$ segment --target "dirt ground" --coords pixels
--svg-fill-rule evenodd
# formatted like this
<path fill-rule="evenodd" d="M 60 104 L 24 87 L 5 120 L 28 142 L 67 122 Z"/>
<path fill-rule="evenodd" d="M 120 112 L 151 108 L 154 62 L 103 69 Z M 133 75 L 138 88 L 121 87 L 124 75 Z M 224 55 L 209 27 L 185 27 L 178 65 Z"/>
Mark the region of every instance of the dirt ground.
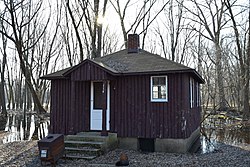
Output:
<path fill-rule="evenodd" d="M 204 154 L 197 154 L 199 153 L 192 154 L 188 153 L 186 154 L 164 153 L 144 153 L 137 151 L 125 150 L 117 149 L 109 152 L 95 159 L 90 161 L 82 160 L 69 160 L 59 159 L 56 166 L 60 166 L 71 167 L 78 166 L 82 167 L 87 166 L 101 166 L 99 167 L 108 166 L 116 166 L 114 165 L 119 159 L 119 155 L 123 152 L 128 156 L 130 165 L 129 166 L 137 167 L 143 166 L 141 167 L 182 166 L 198 167 L 209 166 L 222 166 L 233 167 L 237 166 L 242 167 L 250 167 L 250 151 L 242 149 L 238 147 L 231 146 L 223 144 L 220 144 L 213 152 Z M 8 143 L 6 144 L 0 143 L 0 166 L 7 167 L 28 167 L 41 166 L 38 148 L 37 141 L 20 141 L 16 142 Z M 0 142 L 5 134 L 4 132 L 0 132 Z M 245 145 L 244 148 L 249 150 L 250 146 L 249 145 Z M 46 166 L 50 166 L 49 164 Z"/>

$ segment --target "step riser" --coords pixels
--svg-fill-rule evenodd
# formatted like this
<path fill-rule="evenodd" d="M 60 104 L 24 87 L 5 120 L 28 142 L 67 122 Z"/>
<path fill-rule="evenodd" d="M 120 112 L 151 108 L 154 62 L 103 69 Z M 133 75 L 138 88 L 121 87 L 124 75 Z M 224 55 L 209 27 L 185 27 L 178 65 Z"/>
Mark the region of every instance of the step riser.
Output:
<path fill-rule="evenodd" d="M 86 136 L 84 135 L 91 136 L 101 136 L 101 132 L 81 132 L 77 133 L 77 135 Z"/>
<path fill-rule="evenodd" d="M 87 156 L 85 158 L 84 154 L 83 156 L 81 155 L 77 156 L 73 155 L 74 156 L 70 155 L 66 155 L 65 158 L 70 159 L 78 159 L 91 160 L 97 157 L 95 156 L 91 157 Z"/>
<path fill-rule="evenodd" d="M 71 135 L 65 136 L 65 143 L 64 141 L 65 147 L 65 158 L 74 159 L 82 159 L 89 160 L 93 159 L 98 156 L 102 155 L 107 149 L 110 143 L 110 141 L 112 142 L 114 137 L 115 138 L 116 138 L 116 134 L 109 134 L 109 136 L 105 136 L 105 137 L 100 135 L 100 132 L 82 132 L 75 135 Z"/>
<path fill-rule="evenodd" d="M 90 156 L 99 156 L 103 154 L 103 152 L 101 150 L 97 151 L 84 151 L 70 150 L 65 150 L 65 153 L 68 154 L 80 154 Z"/>
<path fill-rule="evenodd" d="M 82 159 L 89 160 L 93 159 L 98 156 L 102 155 L 103 153 L 102 149 L 104 148 L 105 142 L 101 141 L 104 139 L 100 138 L 94 139 L 94 137 L 90 137 L 68 136 L 65 139 L 65 148 L 66 158 L 73 159 Z M 88 150 L 82 150 L 80 149 L 85 149 L 88 148 Z"/>
<path fill-rule="evenodd" d="M 103 145 L 97 144 L 86 144 L 72 143 L 66 143 L 65 141 L 65 147 L 69 147 L 80 148 L 86 147 L 89 148 L 102 149 L 103 147 Z"/>
<path fill-rule="evenodd" d="M 66 136 L 65 139 L 67 141 L 86 141 L 101 142 L 105 142 L 106 140 L 106 138 L 100 137 L 86 136 Z"/>

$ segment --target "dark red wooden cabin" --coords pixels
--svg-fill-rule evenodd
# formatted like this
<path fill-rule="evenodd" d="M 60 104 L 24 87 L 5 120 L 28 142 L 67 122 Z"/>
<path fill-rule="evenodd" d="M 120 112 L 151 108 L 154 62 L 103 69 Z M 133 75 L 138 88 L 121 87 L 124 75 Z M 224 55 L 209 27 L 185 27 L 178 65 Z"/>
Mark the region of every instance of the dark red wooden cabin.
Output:
<path fill-rule="evenodd" d="M 76 134 L 77 132 L 88 131 L 101 131 L 105 135 L 106 132 L 117 133 L 121 145 L 135 145 L 138 149 L 138 139 L 152 139 L 157 143 L 161 143 L 155 148 L 164 147 L 172 152 L 177 152 L 171 150 L 175 142 L 185 141 L 182 150 L 188 150 L 190 145 L 197 136 L 199 129 L 201 113 L 200 100 L 200 84 L 205 82 L 201 76 L 193 69 L 178 63 L 165 59 L 158 55 L 153 54 L 139 48 L 139 36 L 134 34 L 129 36 L 128 48 L 115 53 L 91 60 L 87 59 L 77 65 L 42 77 L 42 78 L 51 80 L 51 125 L 50 133 Z M 169 142 L 168 145 L 163 143 Z M 155 149 L 160 151 L 162 149 Z"/>

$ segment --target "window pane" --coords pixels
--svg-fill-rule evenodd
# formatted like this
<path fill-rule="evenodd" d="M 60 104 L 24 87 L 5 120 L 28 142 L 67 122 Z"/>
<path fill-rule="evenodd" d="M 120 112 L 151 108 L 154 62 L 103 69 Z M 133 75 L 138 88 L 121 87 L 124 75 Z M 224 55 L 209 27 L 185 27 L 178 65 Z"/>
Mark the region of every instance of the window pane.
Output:
<path fill-rule="evenodd" d="M 161 93 L 161 98 L 166 98 L 166 93 L 167 92 L 163 91 Z"/>
<path fill-rule="evenodd" d="M 152 99 L 166 99 L 167 95 L 166 96 L 167 91 L 166 84 L 166 77 L 162 77 L 162 76 L 160 77 L 152 77 L 152 93 L 151 91 L 152 95 Z"/>
<path fill-rule="evenodd" d="M 94 82 L 94 109 L 102 109 L 102 95 L 103 83 L 101 82 Z"/>
<path fill-rule="evenodd" d="M 165 77 L 153 77 L 153 85 L 165 85 L 166 83 Z"/>
<path fill-rule="evenodd" d="M 157 92 L 158 91 L 158 87 L 157 86 L 153 86 L 153 91 L 155 92 L 156 91 Z"/>
<path fill-rule="evenodd" d="M 158 85 L 159 84 L 159 80 L 158 77 L 153 77 L 153 85 Z"/>
<path fill-rule="evenodd" d="M 166 82 L 165 77 L 159 77 L 159 82 L 158 80 L 159 83 L 157 84 L 162 85 L 166 85 L 165 80 Z"/>
<path fill-rule="evenodd" d="M 161 87 L 161 91 L 167 92 L 166 91 L 166 85 L 162 86 Z"/>
<path fill-rule="evenodd" d="M 158 92 L 153 92 L 153 99 L 158 99 Z"/>

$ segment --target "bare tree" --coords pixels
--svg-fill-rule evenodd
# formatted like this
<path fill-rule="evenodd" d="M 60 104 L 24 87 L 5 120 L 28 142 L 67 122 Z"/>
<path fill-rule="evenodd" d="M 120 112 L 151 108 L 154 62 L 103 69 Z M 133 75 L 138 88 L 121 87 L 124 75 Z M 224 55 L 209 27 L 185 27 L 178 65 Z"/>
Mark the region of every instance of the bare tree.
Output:
<path fill-rule="evenodd" d="M 244 91 L 248 92 L 244 94 L 244 107 L 245 117 L 248 118 L 250 117 L 250 113 L 249 100 L 249 88 L 250 72 L 250 66 L 249 68 L 250 64 L 250 10 L 248 9 L 249 10 L 248 17 L 248 35 L 247 39 L 248 37 L 247 46 L 247 50 L 246 55 L 247 53 L 245 67 L 246 67 L 245 71 L 245 75 L 246 81 L 244 87 L 245 85 L 245 89 Z M 250 3 L 249 1 L 249 5 L 250 7 Z"/>
<path fill-rule="evenodd" d="M 240 14 L 238 13 L 233 13 L 233 8 L 234 4 L 236 1 L 231 2 L 230 0 L 225 0 L 225 2 L 227 9 L 228 9 L 230 18 L 232 22 L 232 26 L 234 31 L 235 40 L 237 49 L 239 63 L 240 65 L 240 69 L 241 81 L 243 88 L 243 109 L 245 117 L 249 117 L 250 115 L 249 96 L 249 70 L 250 52 L 250 34 L 248 29 L 248 33 L 247 49 L 245 53 L 244 51 L 244 47 L 242 47 L 241 42 L 240 36 L 236 20 L 236 15 Z M 249 13 L 249 20 L 250 18 L 250 11 Z M 250 25 L 250 20 L 249 22 L 249 27 Z"/>
<path fill-rule="evenodd" d="M 6 102 L 5 89 L 5 71 L 7 63 L 7 52 L 6 54 L 7 41 L 6 37 L 2 35 L 1 38 L 2 36 L 2 46 L 1 53 L 3 57 L 0 69 L 1 77 L 0 87 L 0 91 L 1 97 L 0 96 L 2 110 L 2 114 L 6 117 L 7 117 Z M 2 26 L 3 20 L 0 20 L 0 24 L 3 29 L 3 24 Z"/>
<path fill-rule="evenodd" d="M 215 0 L 206 0 L 202 1 L 190 0 L 194 5 L 196 9 L 196 11 L 192 11 L 189 7 L 184 7 L 195 17 L 189 17 L 189 19 L 196 23 L 204 28 L 205 31 L 200 34 L 205 38 L 209 40 L 214 44 L 215 54 L 215 62 L 217 78 L 217 81 L 219 93 L 219 102 L 218 109 L 221 110 L 225 110 L 228 106 L 225 96 L 224 90 L 222 62 L 222 52 L 220 44 L 221 36 L 221 32 L 223 28 L 224 28 L 228 21 L 229 20 L 225 20 L 225 14 L 226 10 L 224 1 L 222 0 L 219 1 Z M 195 30 L 198 32 L 200 31 Z"/>
<path fill-rule="evenodd" d="M 64 41 L 66 53 L 68 60 L 70 66 L 72 66 L 77 63 L 73 62 L 77 60 L 75 57 L 77 57 L 77 52 L 74 52 L 74 50 L 77 50 L 77 46 L 75 46 L 75 42 L 73 36 L 74 38 L 74 31 L 71 31 L 70 22 L 67 20 L 69 20 L 68 16 L 68 12 L 65 12 L 65 18 L 64 16 L 65 20 L 64 18 L 65 23 L 63 27 L 62 25 L 60 28 L 62 33 L 61 34 L 63 38 L 62 39 L 63 43 Z M 90 55 L 89 51 L 87 49 L 87 55 Z"/>
<path fill-rule="evenodd" d="M 61 38 L 58 34 L 60 30 L 62 17 L 62 8 L 63 4 L 58 1 L 57 0 L 56 6 L 54 10 L 56 15 L 55 16 L 55 20 L 53 25 L 54 29 L 49 31 L 46 31 L 44 35 L 41 40 L 40 45 L 37 46 L 35 55 L 37 55 L 36 60 L 37 60 L 35 65 L 34 63 L 34 69 L 36 66 L 36 76 L 42 76 L 44 75 L 55 71 L 57 66 L 57 63 L 60 57 L 63 46 L 63 43 L 61 42 Z M 48 105 L 48 100 L 49 100 L 46 94 L 47 94 L 49 87 L 49 85 L 47 81 L 43 80 L 41 80 L 37 77 L 38 78 L 33 78 L 35 85 L 36 88 L 38 88 L 37 90 L 39 93 L 39 97 L 41 100 L 41 102 L 46 103 L 44 104 Z"/>
<path fill-rule="evenodd" d="M 181 30 L 181 22 L 183 17 L 182 12 L 183 14 L 183 0 L 178 4 L 177 23 L 175 28 L 174 17 L 174 11 L 173 0 L 170 1 L 169 12 L 170 33 L 171 41 L 171 57 L 172 61 L 175 61 L 176 50 L 177 48 L 178 40 Z"/>
<path fill-rule="evenodd" d="M 110 29 L 109 31 L 108 27 L 104 30 L 103 37 L 103 54 L 101 55 L 106 55 L 112 53 L 114 53 L 117 49 L 118 51 L 118 46 L 119 40 L 118 35 L 117 35 L 114 33 L 110 32 Z"/>
<path fill-rule="evenodd" d="M 94 1 L 93 5 L 90 1 L 78 1 L 72 2 L 70 5 L 69 0 L 66 1 L 67 10 L 70 16 L 72 24 L 73 24 L 74 31 L 76 35 L 77 41 L 79 45 L 80 55 L 80 60 L 81 62 L 84 58 L 83 49 L 84 48 L 83 44 L 85 44 L 85 47 L 87 50 L 91 50 L 91 56 L 86 56 L 91 58 L 100 57 L 101 55 L 102 48 L 103 34 L 103 25 L 97 22 L 99 17 L 104 17 L 104 16 L 106 12 L 107 0 L 102 1 L 104 2 L 98 0 L 94 0 Z M 104 5 L 101 8 L 100 5 Z M 90 53 L 90 51 L 86 52 Z M 79 26 L 82 25 L 82 27 Z M 84 43 L 81 42 L 84 41 Z"/>
<path fill-rule="evenodd" d="M 156 27 L 155 31 L 157 35 L 157 36 L 160 40 L 160 46 L 165 58 L 181 63 L 186 63 L 187 65 L 190 58 L 190 54 L 187 55 L 188 50 L 189 46 L 193 43 L 193 40 L 195 40 L 194 35 L 197 34 L 193 29 L 193 25 L 185 18 L 185 9 L 183 6 L 184 1 L 182 0 L 178 2 L 179 1 L 170 0 L 170 2 L 168 8 L 165 8 L 163 17 L 161 19 L 161 24 Z"/>
<path fill-rule="evenodd" d="M 77 40 L 79 44 L 80 60 L 81 61 L 83 61 L 84 57 L 83 50 L 83 48 L 81 40 L 80 34 L 78 30 L 78 26 L 76 26 L 80 23 L 76 23 L 73 13 L 70 7 L 69 0 L 66 1 L 66 6 L 68 10 L 70 17 L 72 21 L 73 26 L 76 34 Z"/>
<path fill-rule="evenodd" d="M 37 26 L 38 20 L 37 20 L 39 12 L 41 9 L 43 3 L 41 1 L 37 3 L 33 4 L 32 1 L 22 1 L 18 2 L 18 1 L 9 0 L 4 2 L 5 8 L 8 14 L 4 16 L 2 14 L 0 17 L 4 22 L 3 24 L 10 26 L 12 32 L 8 32 L 4 30 L 0 30 L 0 33 L 8 39 L 13 42 L 18 56 L 21 71 L 25 78 L 25 82 L 27 85 L 32 95 L 34 103 L 36 108 L 41 114 L 46 112 L 43 107 L 38 96 L 36 91 L 32 83 L 32 69 L 30 68 L 29 59 L 28 55 L 39 41 L 44 33 L 46 29 L 49 22 L 49 18 L 44 26 L 39 27 Z M 33 23 L 34 29 L 30 28 Z M 39 32 L 37 31 L 39 28 Z"/>
<path fill-rule="evenodd" d="M 164 9 L 169 2 L 169 1 L 163 3 L 163 5 L 159 8 L 161 9 L 157 9 L 154 15 L 152 16 L 151 12 L 155 6 L 159 7 L 156 2 L 158 1 L 154 0 L 144 0 L 141 6 L 139 9 L 138 13 L 135 14 L 135 18 L 133 18 L 131 22 L 132 22 L 128 27 L 126 30 L 125 22 L 126 14 L 130 6 L 131 2 L 131 0 L 127 0 L 124 6 L 122 11 L 122 9 L 120 0 L 110 0 L 110 2 L 118 15 L 120 20 L 120 24 L 122 31 L 124 43 L 125 48 L 127 48 L 127 37 L 128 33 L 132 32 L 133 33 L 143 34 L 142 47 L 143 49 L 144 47 L 144 43 L 147 32 L 149 27 L 154 21 L 157 17 Z M 138 31 L 140 30 L 138 30 L 141 25 L 142 27 L 142 29 L 139 33 Z"/>

